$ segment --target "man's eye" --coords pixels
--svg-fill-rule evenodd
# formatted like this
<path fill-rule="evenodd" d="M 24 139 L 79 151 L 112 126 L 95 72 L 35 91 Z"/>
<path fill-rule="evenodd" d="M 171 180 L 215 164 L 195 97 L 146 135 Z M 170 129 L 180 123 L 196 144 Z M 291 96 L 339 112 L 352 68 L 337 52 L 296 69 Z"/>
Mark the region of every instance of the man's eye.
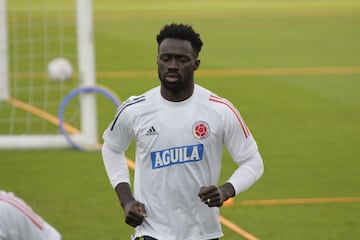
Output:
<path fill-rule="evenodd" d="M 185 63 L 189 61 L 189 58 L 186 56 L 182 56 L 178 59 L 182 62 Z"/>
<path fill-rule="evenodd" d="M 188 59 L 185 57 L 180 57 L 179 61 L 180 60 L 182 62 L 187 62 Z"/>
<path fill-rule="evenodd" d="M 168 61 L 169 60 L 169 56 L 165 55 L 161 55 L 160 58 L 162 61 Z"/>

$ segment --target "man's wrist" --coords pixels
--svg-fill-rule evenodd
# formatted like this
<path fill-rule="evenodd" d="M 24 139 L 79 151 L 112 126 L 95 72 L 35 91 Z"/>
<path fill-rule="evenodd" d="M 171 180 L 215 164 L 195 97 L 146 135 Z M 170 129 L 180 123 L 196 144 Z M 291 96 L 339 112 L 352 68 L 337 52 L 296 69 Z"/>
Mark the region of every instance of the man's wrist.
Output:
<path fill-rule="evenodd" d="M 223 200 L 225 201 L 230 198 L 235 196 L 235 190 L 232 184 L 228 182 L 224 184 L 219 187 L 220 192 L 221 191 L 224 198 Z"/>
<path fill-rule="evenodd" d="M 129 184 L 127 183 L 119 183 L 115 188 L 115 190 L 119 199 L 121 205 L 123 209 L 125 209 L 125 205 L 130 202 L 134 200 L 134 198 L 132 195 L 131 189 Z"/>

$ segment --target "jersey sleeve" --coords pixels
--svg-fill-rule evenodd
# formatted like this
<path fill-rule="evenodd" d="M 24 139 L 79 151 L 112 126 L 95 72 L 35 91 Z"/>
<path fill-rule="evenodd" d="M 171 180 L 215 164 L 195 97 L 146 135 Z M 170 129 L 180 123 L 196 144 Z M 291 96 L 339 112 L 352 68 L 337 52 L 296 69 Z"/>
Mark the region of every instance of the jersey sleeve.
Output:
<path fill-rule="evenodd" d="M 105 168 L 110 182 L 113 188 L 115 188 L 119 183 L 124 182 L 128 183 L 130 186 L 130 178 L 129 171 L 124 152 L 123 151 L 119 152 L 116 151 L 109 147 L 106 142 L 103 144 L 102 151 L 102 155 Z"/>
<path fill-rule="evenodd" d="M 132 126 L 133 116 L 129 110 L 129 104 L 133 100 L 129 99 L 121 105 L 118 109 L 113 121 L 109 125 L 103 134 L 103 139 L 109 147 L 117 151 L 121 152 L 126 150 L 134 137 L 134 132 Z"/>
<path fill-rule="evenodd" d="M 224 143 L 233 159 L 238 164 L 238 168 L 228 180 L 233 186 L 237 195 L 250 187 L 262 176 L 264 169 L 263 162 L 256 142 L 241 116 L 237 109 L 231 104 L 229 103 L 227 110 L 224 114 Z"/>
<path fill-rule="evenodd" d="M 257 144 L 251 133 L 236 107 L 231 104 L 230 102 L 226 101 L 226 106 L 225 111 L 223 114 L 224 136 L 224 143 L 235 162 L 239 164 L 246 159 L 252 154 L 258 150 Z"/>

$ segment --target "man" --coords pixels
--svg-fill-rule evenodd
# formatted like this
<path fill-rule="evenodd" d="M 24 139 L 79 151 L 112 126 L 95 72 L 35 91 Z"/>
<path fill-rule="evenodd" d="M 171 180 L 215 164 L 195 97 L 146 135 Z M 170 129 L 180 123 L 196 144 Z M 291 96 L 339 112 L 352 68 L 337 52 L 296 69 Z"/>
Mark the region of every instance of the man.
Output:
<path fill-rule="evenodd" d="M 26 204 L 23 200 L 17 197 L 12 193 L 7 192 L 0 190 L 0 240 L 61 240 L 61 236 L 58 231 L 41 218 L 40 216 L 33 211 L 31 207 Z"/>
<path fill-rule="evenodd" d="M 160 85 L 137 97 L 131 97 L 119 107 L 116 116 L 104 133 L 104 143 L 102 151 L 105 168 L 119 199 L 125 215 L 125 222 L 136 229 L 131 239 L 186 240 L 202 240 L 217 239 L 223 236 L 219 219 L 219 209 L 226 200 L 247 189 L 259 179 L 263 172 L 263 163 L 255 141 L 236 108 L 227 100 L 194 83 L 194 72 L 199 68 L 200 62 L 198 58 L 203 42 L 190 25 L 178 24 L 165 25 L 157 36 L 158 48 L 157 62 Z M 226 146 L 233 159 L 239 166 L 226 183 L 217 187 L 220 174 L 223 145 Z M 134 181 L 134 196 L 131 191 L 129 173 L 125 158 L 125 152 L 134 138 L 136 142 L 136 163 Z"/>

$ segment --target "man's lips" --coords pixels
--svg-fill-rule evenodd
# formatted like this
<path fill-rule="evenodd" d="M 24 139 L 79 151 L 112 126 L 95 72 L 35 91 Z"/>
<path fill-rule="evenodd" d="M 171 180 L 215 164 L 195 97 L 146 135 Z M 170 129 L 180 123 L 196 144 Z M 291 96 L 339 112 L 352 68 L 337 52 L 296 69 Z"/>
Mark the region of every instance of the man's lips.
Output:
<path fill-rule="evenodd" d="M 180 79 L 180 75 L 175 73 L 169 73 L 165 74 L 165 79 L 169 82 L 176 82 Z"/>

